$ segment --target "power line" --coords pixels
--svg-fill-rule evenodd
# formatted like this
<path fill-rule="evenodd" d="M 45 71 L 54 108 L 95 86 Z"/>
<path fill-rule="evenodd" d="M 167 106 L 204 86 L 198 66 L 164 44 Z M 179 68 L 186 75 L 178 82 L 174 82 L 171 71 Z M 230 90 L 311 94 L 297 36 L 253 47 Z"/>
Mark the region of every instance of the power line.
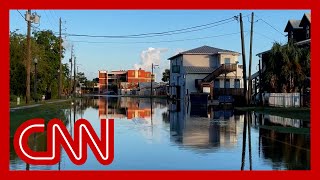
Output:
<path fill-rule="evenodd" d="M 214 27 L 228 23 L 232 22 L 237 20 L 237 16 L 233 16 L 233 17 L 218 21 L 202 25 L 195 26 L 186 28 L 168 31 L 160 32 L 145 33 L 141 34 L 121 35 L 95 35 L 75 34 L 67 34 L 67 33 L 64 35 L 80 37 L 85 37 L 104 38 L 144 38 L 148 37 L 165 36 L 169 35 L 180 34 L 185 33 L 198 31 Z"/>
<path fill-rule="evenodd" d="M 57 19 L 59 19 L 59 16 L 54 12 L 56 11 L 52 11 Z"/>
<path fill-rule="evenodd" d="M 133 44 L 156 43 L 168 43 L 172 42 L 187 41 L 196 40 L 212 38 L 217 37 L 227 36 L 232 35 L 238 34 L 241 32 L 234 32 L 236 33 L 231 33 L 218 35 L 212 36 L 208 36 L 196 38 L 179 39 L 175 40 L 171 40 L 157 41 L 144 41 L 128 42 L 113 42 L 97 41 L 75 41 L 71 40 L 71 42 L 88 43 L 95 43 L 97 44 L 102 43 L 100 44 L 106 43 L 110 43 L 115 44 L 113 43 L 124 44 Z"/>
<path fill-rule="evenodd" d="M 55 18 L 55 22 L 58 22 L 59 20 L 59 18 L 53 14 L 53 11 L 49 10 L 49 14 L 53 17 L 54 20 Z"/>
<path fill-rule="evenodd" d="M 53 25 L 51 20 L 47 14 L 45 10 L 43 10 L 47 18 L 47 22 L 49 22 L 50 23 L 52 28 L 56 27 Z"/>
<path fill-rule="evenodd" d="M 16 11 L 21 15 L 21 16 L 25 21 L 25 18 L 19 10 Z"/>
<path fill-rule="evenodd" d="M 254 33 L 264 37 L 274 42 L 276 42 L 276 40 L 269 37 L 261 33 L 254 31 Z"/>
<path fill-rule="evenodd" d="M 285 34 L 280 31 L 269 23 L 264 20 L 265 19 L 260 18 L 256 15 L 254 15 L 258 18 L 259 18 L 256 22 L 260 20 L 261 20 L 266 24 L 272 28 L 276 31 L 280 33 L 281 35 L 285 36 Z"/>

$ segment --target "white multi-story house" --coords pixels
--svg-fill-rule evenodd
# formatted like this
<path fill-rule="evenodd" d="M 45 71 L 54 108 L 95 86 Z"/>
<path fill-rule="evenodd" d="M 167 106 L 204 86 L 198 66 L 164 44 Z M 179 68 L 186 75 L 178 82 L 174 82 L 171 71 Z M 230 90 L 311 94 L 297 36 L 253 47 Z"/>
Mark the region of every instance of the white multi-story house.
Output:
<path fill-rule="evenodd" d="M 169 58 L 170 62 L 170 71 L 169 94 L 172 98 L 173 97 L 180 99 L 191 93 L 202 92 L 212 93 L 212 91 L 218 91 L 222 89 L 236 89 L 243 88 L 243 72 L 242 65 L 238 65 L 238 57 L 240 53 L 228 50 L 221 49 L 208 46 L 203 46 L 197 48 L 182 52 L 174 56 Z"/>

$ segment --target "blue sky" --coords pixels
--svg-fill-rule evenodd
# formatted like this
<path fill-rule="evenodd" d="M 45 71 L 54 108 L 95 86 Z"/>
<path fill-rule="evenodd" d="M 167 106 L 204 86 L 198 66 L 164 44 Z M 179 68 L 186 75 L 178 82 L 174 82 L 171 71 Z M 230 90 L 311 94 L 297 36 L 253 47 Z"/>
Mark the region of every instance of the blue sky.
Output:
<path fill-rule="evenodd" d="M 225 49 L 236 51 L 241 53 L 240 26 L 236 20 L 222 25 L 198 31 L 168 36 L 153 37 L 138 39 L 116 39 L 63 36 L 66 41 L 65 47 L 67 49 L 63 63 L 67 63 L 70 56 L 71 43 L 74 47 L 75 53 L 79 67 L 79 71 L 84 72 L 89 79 L 97 77 L 98 70 L 108 70 L 131 69 L 141 67 L 150 70 L 152 61 L 161 66 L 154 70 L 159 81 L 162 71 L 168 67 L 168 58 L 178 52 L 191 49 L 205 45 Z M 59 31 L 59 18 L 61 17 L 63 22 L 62 33 L 77 34 L 100 35 L 123 35 L 156 32 L 161 32 L 185 28 L 214 22 L 232 17 L 237 15 L 241 12 L 243 17 L 247 66 L 249 58 L 250 26 L 250 16 L 252 11 L 248 10 L 241 11 L 227 10 L 143 10 L 44 10 L 31 10 L 41 16 L 39 26 L 37 30 L 51 29 L 54 33 Z M 284 35 L 284 29 L 289 19 L 301 19 L 305 12 L 310 12 L 310 10 L 254 10 L 255 18 L 253 40 L 253 58 L 252 73 L 256 72 L 258 61 L 257 53 L 270 49 L 274 41 L 286 43 L 287 39 Z M 26 34 L 27 27 L 26 23 L 17 10 L 10 10 L 10 31 L 14 31 L 19 28 L 18 33 Z M 173 41 L 176 40 L 183 40 L 185 41 L 167 42 L 158 42 L 161 41 Z M 185 40 L 190 39 L 208 37 L 212 37 L 195 40 Z M 26 10 L 18 10 L 24 15 Z M 242 65 L 242 59 L 240 55 L 239 60 Z M 263 19 L 267 24 L 259 19 Z"/>

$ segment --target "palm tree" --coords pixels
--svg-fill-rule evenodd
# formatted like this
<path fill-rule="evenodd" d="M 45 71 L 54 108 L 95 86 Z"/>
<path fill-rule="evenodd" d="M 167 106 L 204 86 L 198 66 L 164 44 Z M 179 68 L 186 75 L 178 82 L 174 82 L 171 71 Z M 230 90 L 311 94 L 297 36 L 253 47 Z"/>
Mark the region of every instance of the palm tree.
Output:
<path fill-rule="evenodd" d="M 303 49 L 298 47 L 294 42 L 290 41 L 287 45 L 282 45 L 279 43 L 274 43 L 273 47 L 268 55 L 269 57 L 266 63 L 266 69 L 264 75 L 266 85 L 266 89 L 272 92 L 296 92 L 302 88 L 305 78 L 310 75 L 310 49 L 308 48 Z"/>

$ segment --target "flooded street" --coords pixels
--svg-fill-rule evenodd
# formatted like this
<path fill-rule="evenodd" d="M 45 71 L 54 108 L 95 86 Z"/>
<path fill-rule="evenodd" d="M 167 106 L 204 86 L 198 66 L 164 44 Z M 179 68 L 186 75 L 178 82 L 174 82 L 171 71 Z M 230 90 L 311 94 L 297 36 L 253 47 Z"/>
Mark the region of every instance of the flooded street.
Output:
<path fill-rule="evenodd" d="M 115 126 L 115 137 L 114 162 L 107 166 L 101 165 L 88 147 L 88 158 L 86 163 L 80 166 L 74 165 L 70 160 L 63 149 L 61 149 L 62 156 L 59 164 L 52 166 L 40 166 L 28 165 L 21 161 L 15 153 L 11 141 L 10 158 L 10 170 L 119 170 L 190 170 L 194 169 L 203 170 L 265 170 L 310 169 L 310 122 L 297 119 L 291 119 L 252 112 L 243 112 L 227 108 L 199 107 L 179 102 L 170 102 L 165 99 L 135 98 L 122 97 L 96 97 L 81 99 L 64 111 L 67 127 L 72 134 L 74 121 L 81 118 L 87 119 L 92 125 L 98 134 L 100 134 L 100 119 L 114 119 Z M 30 140 L 30 146 L 39 151 L 46 150 L 46 133 L 34 136 Z"/>

